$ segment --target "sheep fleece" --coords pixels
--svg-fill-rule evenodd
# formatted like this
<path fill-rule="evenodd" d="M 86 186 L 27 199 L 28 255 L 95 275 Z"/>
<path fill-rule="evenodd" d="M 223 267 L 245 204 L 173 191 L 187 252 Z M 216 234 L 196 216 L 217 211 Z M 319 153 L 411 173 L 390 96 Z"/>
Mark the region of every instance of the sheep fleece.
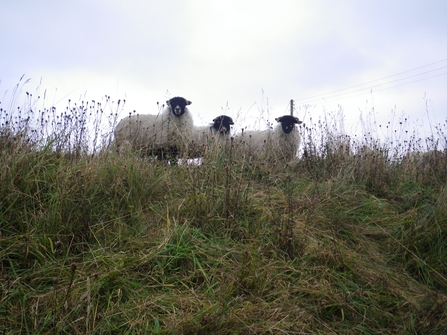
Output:
<path fill-rule="evenodd" d="M 185 148 L 192 137 L 193 129 L 193 120 L 190 112 L 186 111 L 181 117 L 173 116 L 169 108 L 167 108 L 159 115 L 132 115 L 121 120 L 118 124 L 115 130 L 115 136 L 118 146 L 124 146 L 130 144 L 132 148 L 136 150 L 141 149 L 162 149 L 168 147 L 175 147 L 181 149 Z"/>
<path fill-rule="evenodd" d="M 277 124 L 273 130 L 257 131 L 247 131 L 243 134 L 246 144 L 253 154 L 260 154 L 266 151 L 274 150 L 286 159 L 290 160 L 296 157 L 297 151 L 301 141 L 299 133 L 296 128 L 290 133 L 287 134 L 283 132 L 281 124 Z"/>

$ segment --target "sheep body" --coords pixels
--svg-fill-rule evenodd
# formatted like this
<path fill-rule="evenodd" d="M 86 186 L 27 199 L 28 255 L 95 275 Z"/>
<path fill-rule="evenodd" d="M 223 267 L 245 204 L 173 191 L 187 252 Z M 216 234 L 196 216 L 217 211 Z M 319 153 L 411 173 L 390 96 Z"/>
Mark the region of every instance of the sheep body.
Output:
<path fill-rule="evenodd" d="M 212 124 L 207 126 L 198 126 L 194 127 L 193 132 L 193 136 L 192 141 L 198 144 L 202 144 L 206 143 L 209 138 L 218 135 L 224 138 L 228 138 L 230 134 L 231 127 L 234 123 L 231 117 L 225 115 L 221 115 L 214 119 Z"/>
<path fill-rule="evenodd" d="M 121 120 L 115 128 L 115 136 L 116 144 L 119 149 L 128 148 L 139 151 L 144 155 L 158 155 L 156 156 L 176 155 L 183 152 L 186 148 L 189 140 L 192 136 L 194 127 L 192 116 L 187 107 L 192 102 L 180 97 L 176 97 L 167 101 L 167 105 L 159 115 L 131 115 Z"/>
<path fill-rule="evenodd" d="M 220 115 L 214 119 L 212 124 L 208 126 L 195 126 L 193 130 L 193 134 L 190 143 L 190 152 L 192 157 L 199 157 L 203 156 L 206 150 L 206 146 L 209 144 L 214 144 L 219 143 L 226 139 L 229 139 L 230 135 L 231 127 L 234 123 L 231 117 L 224 115 Z"/>
<path fill-rule="evenodd" d="M 278 123 L 272 131 L 272 129 L 261 131 L 244 131 L 241 137 L 250 154 L 258 156 L 271 153 L 278 157 L 286 160 L 290 160 L 296 157 L 301 138 L 298 131 L 294 125 L 302 123 L 298 118 L 288 115 L 286 115 L 275 119 Z"/>
<path fill-rule="evenodd" d="M 270 130 L 258 131 L 251 130 L 249 131 L 245 131 L 241 134 L 240 139 L 245 146 L 248 150 L 250 154 L 255 155 L 261 155 L 263 152 L 267 151 L 267 147 L 271 146 L 272 142 L 272 137 L 273 131 L 269 129 Z"/>

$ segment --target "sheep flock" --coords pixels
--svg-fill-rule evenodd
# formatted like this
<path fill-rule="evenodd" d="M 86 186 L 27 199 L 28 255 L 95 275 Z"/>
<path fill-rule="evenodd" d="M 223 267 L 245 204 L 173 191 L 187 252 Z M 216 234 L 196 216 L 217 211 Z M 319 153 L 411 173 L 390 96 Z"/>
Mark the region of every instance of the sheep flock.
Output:
<path fill-rule="evenodd" d="M 116 127 L 114 132 L 116 148 L 119 152 L 130 151 L 137 152 L 143 156 L 152 156 L 162 159 L 175 160 L 182 157 L 193 158 L 203 157 L 207 149 L 216 145 L 221 145 L 231 140 L 242 147 L 245 153 L 255 156 L 262 156 L 269 153 L 274 153 L 276 158 L 290 161 L 296 158 L 301 139 L 297 127 L 302 121 L 295 117 L 290 115 L 281 116 L 275 119 L 277 123 L 274 128 L 261 131 L 243 131 L 239 134 L 232 135 L 233 120 L 230 116 L 222 115 L 216 116 L 208 126 L 195 126 L 189 107 L 192 102 L 182 97 L 175 97 L 167 101 L 160 113 L 156 115 L 148 114 L 133 114 L 120 120 Z"/>

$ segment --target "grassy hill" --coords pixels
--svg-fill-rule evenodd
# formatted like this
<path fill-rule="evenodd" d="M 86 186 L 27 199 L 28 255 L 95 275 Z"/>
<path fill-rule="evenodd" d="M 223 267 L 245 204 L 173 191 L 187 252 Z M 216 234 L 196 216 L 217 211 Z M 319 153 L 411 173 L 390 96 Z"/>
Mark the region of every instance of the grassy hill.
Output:
<path fill-rule="evenodd" d="M 173 166 L 153 159 L 142 159 L 132 153 L 119 155 L 104 148 L 93 153 L 85 148 L 87 136 L 74 118 L 45 141 L 27 127 L 15 127 L 2 123 L 0 142 L 0 333 L 13 334 L 446 334 L 447 329 L 447 152 L 443 142 L 440 150 L 424 154 L 409 150 L 404 157 L 395 158 L 389 143 L 350 140 L 348 136 L 330 137 L 328 131 L 318 138 L 311 128 L 302 128 L 304 151 L 300 160 L 285 165 L 271 153 L 266 157 L 251 157 L 233 141 L 209 149 L 201 164 L 181 164 Z"/>

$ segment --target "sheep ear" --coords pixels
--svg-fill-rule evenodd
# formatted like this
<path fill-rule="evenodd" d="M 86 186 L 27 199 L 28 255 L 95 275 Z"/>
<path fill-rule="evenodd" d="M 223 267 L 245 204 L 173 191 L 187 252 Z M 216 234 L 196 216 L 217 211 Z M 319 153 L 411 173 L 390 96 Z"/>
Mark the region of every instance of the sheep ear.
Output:
<path fill-rule="evenodd" d="M 186 105 L 188 105 L 192 104 L 192 102 L 188 100 L 186 100 Z"/>
<path fill-rule="evenodd" d="M 166 102 L 167 106 L 170 106 L 170 100 L 167 100 Z"/>
<path fill-rule="evenodd" d="M 279 117 L 274 119 L 276 120 L 274 121 L 281 122 L 282 117 Z"/>
<path fill-rule="evenodd" d="M 300 124 L 303 122 L 301 121 L 300 121 L 296 116 L 295 119 L 295 123 Z"/>
<path fill-rule="evenodd" d="M 229 124 L 232 125 L 234 125 L 234 123 L 232 119 L 231 118 Z"/>

